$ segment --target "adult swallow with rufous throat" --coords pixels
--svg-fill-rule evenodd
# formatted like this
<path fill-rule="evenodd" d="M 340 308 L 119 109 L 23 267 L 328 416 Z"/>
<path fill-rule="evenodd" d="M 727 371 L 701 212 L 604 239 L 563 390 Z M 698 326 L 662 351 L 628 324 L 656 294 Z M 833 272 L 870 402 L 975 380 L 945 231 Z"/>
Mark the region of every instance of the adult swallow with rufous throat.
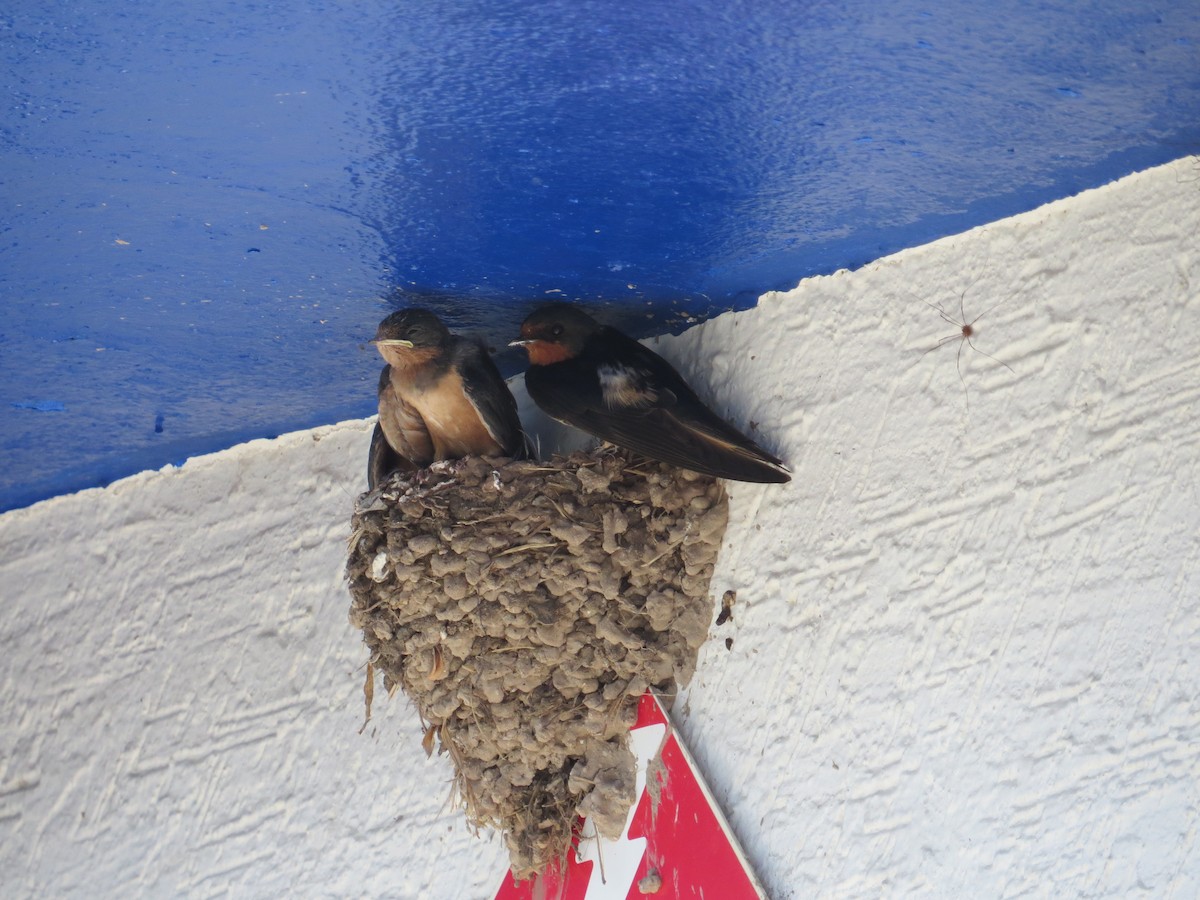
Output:
<path fill-rule="evenodd" d="M 368 485 L 372 489 L 392 471 L 421 469 L 436 461 L 473 455 L 513 457 L 527 455 L 527 445 L 519 419 L 515 400 L 482 344 L 451 333 L 432 311 L 410 307 L 391 314 L 380 323 L 372 343 L 386 362 L 378 383 L 379 416 L 372 439 L 368 468 Z"/>
<path fill-rule="evenodd" d="M 779 460 L 719 417 L 702 402 L 668 361 L 618 330 L 601 324 L 575 306 L 556 302 L 534 311 L 521 325 L 521 338 L 510 345 L 525 347 L 531 364 L 524 377 L 529 395 L 552 418 L 656 460 L 725 479 L 766 483 L 789 482 L 791 475 Z"/>

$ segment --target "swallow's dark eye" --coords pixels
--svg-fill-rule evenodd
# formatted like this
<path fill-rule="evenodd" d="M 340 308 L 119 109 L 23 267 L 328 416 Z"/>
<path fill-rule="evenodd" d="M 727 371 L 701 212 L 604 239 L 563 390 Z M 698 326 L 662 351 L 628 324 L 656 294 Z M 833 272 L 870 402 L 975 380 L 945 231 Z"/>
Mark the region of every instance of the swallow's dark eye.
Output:
<path fill-rule="evenodd" d="M 552 327 L 551 332 L 552 337 L 560 337 L 563 333 L 564 330 L 562 324 L 557 324 Z"/>

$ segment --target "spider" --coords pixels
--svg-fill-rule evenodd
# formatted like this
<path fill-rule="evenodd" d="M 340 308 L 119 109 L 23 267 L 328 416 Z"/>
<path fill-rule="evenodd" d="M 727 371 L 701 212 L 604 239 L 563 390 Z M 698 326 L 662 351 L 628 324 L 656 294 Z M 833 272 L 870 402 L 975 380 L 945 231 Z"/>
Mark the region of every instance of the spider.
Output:
<path fill-rule="evenodd" d="M 960 296 L 960 318 L 955 318 L 948 314 L 940 303 L 934 304 L 922 299 L 921 302 L 935 311 L 944 321 L 957 327 L 959 331 L 939 339 L 935 345 L 922 353 L 920 358 L 954 340 L 958 340 L 959 344 L 956 359 L 956 368 L 963 386 L 967 404 L 969 409 L 969 398 L 965 381 L 961 369 L 961 357 L 963 345 L 967 344 L 978 353 L 998 363 L 1015 374 L 1011 366 L 988 353 L 979 349 L 971 339 L 977 335 L 975 324 L 1005 301 L 1000 301 L 990 307 L 970 321 L 966 321 L 964 305 L 966 289 Z"/>

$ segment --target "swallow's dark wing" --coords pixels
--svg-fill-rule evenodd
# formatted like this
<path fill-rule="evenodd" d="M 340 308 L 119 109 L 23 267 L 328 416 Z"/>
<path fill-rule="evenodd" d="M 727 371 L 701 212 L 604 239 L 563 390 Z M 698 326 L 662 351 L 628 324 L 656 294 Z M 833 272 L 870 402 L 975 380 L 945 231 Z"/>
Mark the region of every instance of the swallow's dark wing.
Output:
<path fill-rule="evenodd" d="M 395 452 L 386 439 L 381 423 L 377 421 L 373 430 L 368 459 L 368 490 L 372 490 L 400 465 L 401 457 Z M 381 369 L 377 392 L 381 394 L 389 382 L 390 366 L 385 366 Z"/>
<path fill-rule="evenodd" d="M 529 443 L 524 435 L 518 415 L 517 404 L 498 370 L 483 346 L 467 339 L 459 339 L 453 348 L 454 364 L 461 377 L 466 395 L 490 434 L 510 457 L 532 456 Z"/>
<path fill-rule="evenodd" d="M 781 483 L 791 479 L 781 462 L 717 416 L 706 407 L 672 367 L 659 356 L 619 333 L 620 341 L 608 335 L 603 343 L 573 359 L 550 367 L 532 367 L 525 377 L 531 397 L 551 416 L 606 440 L 656 459 L 685 468 L 733 480 Z"/>
<path fill-rule="evenodd" d="M 387 441 L 381 426 L 377 421 L 373 431 L 368 460 L 368 489 L 372 490 L 390 474 L 407 462 L 394 451 Z"/>

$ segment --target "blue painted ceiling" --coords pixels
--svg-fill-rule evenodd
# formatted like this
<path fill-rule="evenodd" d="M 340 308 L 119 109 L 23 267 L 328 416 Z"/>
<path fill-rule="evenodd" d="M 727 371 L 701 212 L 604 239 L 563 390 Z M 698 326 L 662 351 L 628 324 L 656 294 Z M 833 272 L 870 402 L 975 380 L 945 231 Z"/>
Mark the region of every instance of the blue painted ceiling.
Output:
<path fill-rule="evenodd" d="M 712 0 L 651 4 L 588 0 L 528 2 L 297 3 L 17 2 L 0 10 L 5 105 L 0 120 L 4 212 L 0 227 L 0 510 L 16 507 L 249 439 L 373 412 L 378 359 L 364 343 L 391 307 L 415 301 L 434 307 L 456 327 L 503 346 L 527 311 L 546 297 L 588 300 L 638 334 L 675 329 L 722 310 L 750 305 L 758 294 L 1009 215 L 1200 148 L 1200 2 L 779 2 Z"/>

